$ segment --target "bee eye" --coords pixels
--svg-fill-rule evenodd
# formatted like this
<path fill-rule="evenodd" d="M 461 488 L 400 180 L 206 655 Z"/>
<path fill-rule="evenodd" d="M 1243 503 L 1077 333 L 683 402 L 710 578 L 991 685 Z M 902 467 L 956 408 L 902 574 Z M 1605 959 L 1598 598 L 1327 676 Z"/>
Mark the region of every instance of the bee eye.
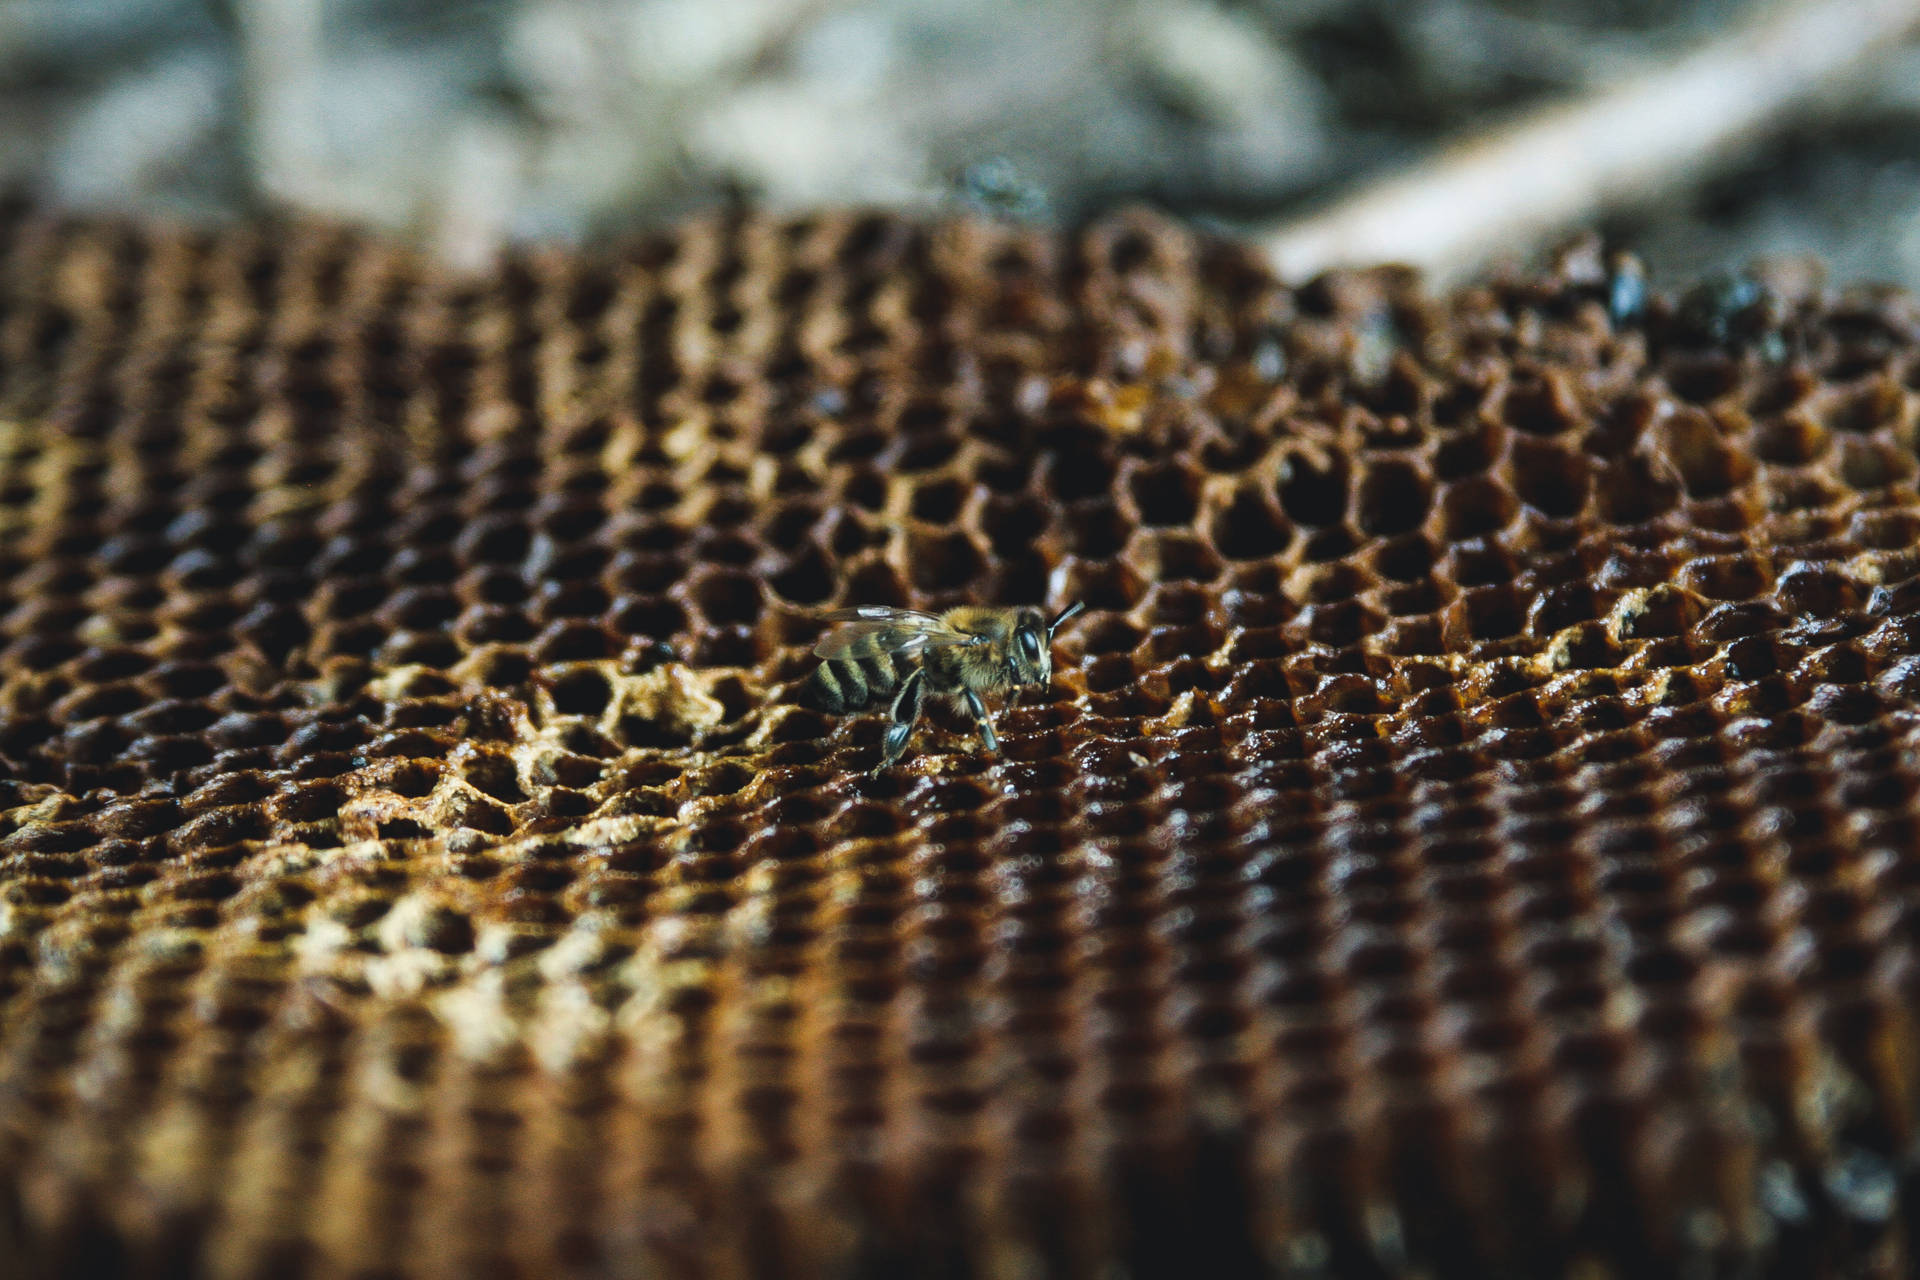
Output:
<path fill-rule="evenodd" d="M 1019 641 L 1024 654 L 1031 660 L 1037 662 L 1040 656 L 1040 648 L 1038 638 L 1031 630 L 1020 632 Z"/>

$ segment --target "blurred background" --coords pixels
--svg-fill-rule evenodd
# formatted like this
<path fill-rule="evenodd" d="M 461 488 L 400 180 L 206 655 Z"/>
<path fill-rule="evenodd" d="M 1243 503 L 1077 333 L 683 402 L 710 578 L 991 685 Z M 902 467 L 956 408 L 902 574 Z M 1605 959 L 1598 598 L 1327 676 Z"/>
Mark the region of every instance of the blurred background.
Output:
<path fill-rule="evenodd" d="M 0 0 L 0 185 L 64 207 L 208 220 L 288 209 L 372 226 L 419 241 L 456 264 L 479 265 L 504 242 L 585 240 L 730 201 L 780 209 L 855 202 L 1068 223 L 1119 203 L 1145 202 L 1221 230 L 1266 233 L 1390 173 L 1416 172 L 1446 145 L 1621 82 L 1706 45 L 1779 0 L 394 0 Z M 1819 254 L 1835 278 L 1920 279 L 1920 49 L 1893 44 L 1862 60 L 1811 102 L 1587 218 L 1642 253 L 1657 277 L 1690 277 L 1766 254 Z"/>

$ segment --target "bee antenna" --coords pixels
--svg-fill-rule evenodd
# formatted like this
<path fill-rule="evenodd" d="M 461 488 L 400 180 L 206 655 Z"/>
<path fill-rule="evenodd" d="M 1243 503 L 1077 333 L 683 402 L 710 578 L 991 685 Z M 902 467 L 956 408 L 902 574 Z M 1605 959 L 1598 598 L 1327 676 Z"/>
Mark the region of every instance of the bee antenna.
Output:
<path fill-rule="evenodd" d="M 1084 610 L 1084 602 L 1075 602 L 1066 608 L 1049 623 L 1047 630 L 1050 639 L 1058 628 L 1068 620 Z"/>

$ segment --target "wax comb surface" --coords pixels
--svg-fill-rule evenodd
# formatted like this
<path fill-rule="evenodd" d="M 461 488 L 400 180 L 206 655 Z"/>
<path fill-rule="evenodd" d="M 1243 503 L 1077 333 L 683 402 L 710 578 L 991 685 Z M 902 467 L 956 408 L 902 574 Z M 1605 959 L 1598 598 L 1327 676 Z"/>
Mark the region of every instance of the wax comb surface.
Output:
<path fill-rule="evenodd" d="M 861 216 L 700 222 L 601 256 L 526 254 L 481 283 L 443 278 L 398 251 L 318 229 L 170 235 L 12 214 L 0 222 L 0 1247 L 32 1276 L 1429 1276 L 1896 1275 L 1907 1269 L 1920 926 L 1920 504 L 1915 488 L 1920 323 L 1903 296 L 1746 288 L 1628 307 L 1595 253 L 1439 300 L 1385 270 L 1280 287 L 1241 250 L 1134 217 L 1069 235 Z M 1074 602 L 1049 689 L 997 714 L 1003 757 L 937 716 L 901 767 L 872 778 L 884 716 L 825 717 L 790 702 L 830 608 Z"/>

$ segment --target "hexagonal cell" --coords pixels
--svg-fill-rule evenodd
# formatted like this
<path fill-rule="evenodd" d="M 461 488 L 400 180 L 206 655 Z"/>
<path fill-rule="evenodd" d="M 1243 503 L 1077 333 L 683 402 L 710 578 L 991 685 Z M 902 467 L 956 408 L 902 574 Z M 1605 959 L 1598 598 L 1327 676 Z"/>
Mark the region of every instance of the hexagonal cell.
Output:
<path fill-rule="evenodd" d="M 1339 524 L 1346 516 L 1348 495 L 1348 465 L 1345 457 L 1296 450 L 1285 454 L 1277 496 L 1282 510 L 1295 523 L 1312 528 Z"/>
<path fill-rule="evenodd" d="M 1490 476 L 1473 476 L 1445 485 L 1439 493 L 1437 534 L 1445 541 L 1458 542 L 1475 539 L 1500 531 L 1512 523 L 1519 510 L 1513 492 Z"/>
<path fill-rule="evenodd" d="M 945 533 L 911 533 L 908 539 L 908 562 L 912 583 L 918 591 L 929 593 L 961 591 L 977 580 L 985 570 L 987 561 L 971 538 L 965 532 L 953 531 Z"/>
<path fill-rule="evenodd" d="M 1431 481 L 1413 461 L 1398 459 L 1370 460 L 1361 473 L 1357 488 L 1355 518 L 1361 533 L 1377 538 L 1390 538 L 1420 528 L 1427 516 L 1433 498 Z"/>
<path fill-rule="evenodd" d="M 1572 518 L 1585 508 L 1590 489 L 1591 469 L 1582 454 L 1556 444 L 1517 437 L 1509 445 L 1508 461 L 1513 489 L 1520 502 L 1551 518 Z"/>

